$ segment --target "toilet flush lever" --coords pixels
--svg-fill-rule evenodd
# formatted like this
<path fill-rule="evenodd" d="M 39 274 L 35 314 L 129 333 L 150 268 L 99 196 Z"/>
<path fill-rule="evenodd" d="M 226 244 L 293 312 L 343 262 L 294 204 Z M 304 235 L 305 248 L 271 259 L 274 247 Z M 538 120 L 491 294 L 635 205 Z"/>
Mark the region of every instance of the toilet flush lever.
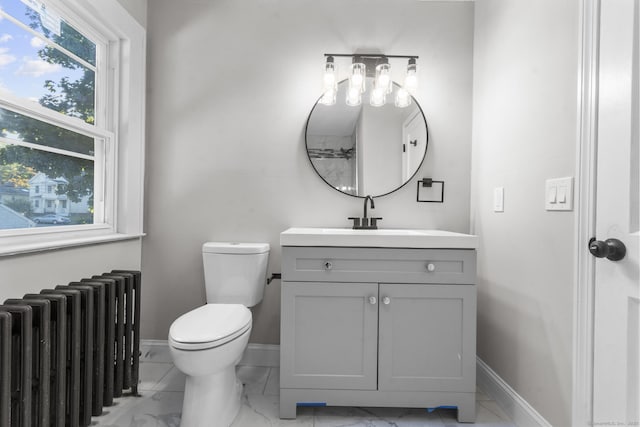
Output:
<path fill-rule="evenodd" d="M 269 285 L 272 281 L 277 279 L 281 279 L 281 273 L 273 273 L 271 277 L 267 278 L 267 285 Z"/>

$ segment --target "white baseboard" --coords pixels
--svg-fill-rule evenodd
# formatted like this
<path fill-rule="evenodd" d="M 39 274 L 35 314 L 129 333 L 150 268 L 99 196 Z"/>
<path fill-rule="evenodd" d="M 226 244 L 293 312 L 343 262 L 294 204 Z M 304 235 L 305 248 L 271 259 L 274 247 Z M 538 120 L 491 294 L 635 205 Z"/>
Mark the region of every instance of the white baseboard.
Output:
<path fill-rule="evenodd" d="M 168 341 L 166 340 L 159 340 L 145 339 L 141 339 L 140 341 L 140 345 L 141 347 L 152 346 L 163 346 L 168 347 Z"/>
<path fill-rule="evenodd" d="M 507 383 L 499 376 L 483 361 L 477 357 L 477 376 L 476 383 L 481 390 L 496 402 L 518 427 L 552 427 L 552 425 L 543 417 Z"/>
<path fill-rule="evenodd" d="M 273 367 L 278 367 L 280 362 L 279 352 L 279 345 L 261 344 L 257 344 L 249 343 L 239 364 L 242 365 L 258 366 Z M 141 342 L 141 348 L 143 352 L 150 347 L 164 347 L 168 350 L 168 340 L 151 340 L 143 339 Z"/>

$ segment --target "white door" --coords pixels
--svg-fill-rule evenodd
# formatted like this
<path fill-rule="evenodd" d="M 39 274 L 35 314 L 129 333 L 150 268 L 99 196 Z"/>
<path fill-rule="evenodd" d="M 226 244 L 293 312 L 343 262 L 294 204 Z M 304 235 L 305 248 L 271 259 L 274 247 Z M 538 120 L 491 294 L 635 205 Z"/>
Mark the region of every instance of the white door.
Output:
<path fill-rule="evenodd" d="M 603 257 L 596 260 L 595 273 L 593 425 L 640 425 L 640 350 L 640 326 L 639 225 L 640 221 L 639 196 L 640 191 L 639 164 L 639 126 L 640 116 L 638 35 L 639 13 L 638 0 L 602 0 L 600 16 L 600 53 L 599 68 L 596 209 L 596 238 L 601 242 L 616 238 L 626 246 L 626 256 L 617 262 Z M 589 246 L 593 253 L 602 248 Z"/>
<path fill-rule="evenodd" d="M 409 180 L 417 170 L 423 160 L 426 147 L 427 137 L 423 119 L 421 112 L 417 110 L 416 114 L 406 120 L 403 125 L 402 152 L 402 182 Z"/>

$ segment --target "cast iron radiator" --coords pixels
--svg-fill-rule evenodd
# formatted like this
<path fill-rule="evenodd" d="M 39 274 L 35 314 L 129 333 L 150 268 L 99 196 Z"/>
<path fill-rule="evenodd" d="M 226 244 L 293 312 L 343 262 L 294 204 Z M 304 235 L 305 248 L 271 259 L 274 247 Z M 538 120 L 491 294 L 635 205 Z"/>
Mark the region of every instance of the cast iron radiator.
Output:
<path fill-rule="evenodd" d="M 103 274 L 43 290 L 38 294 L 26 294 L 21 298 L 8 298 L 0 308 L 0 427 L 89 427 L 92 417 L 101 415 L 103 407 L 113 405 L 115 397 L 120 397 L 126 389 L 132 395 L 138 395 L 139 365 L 141 275 L 140 271 L 115 270 Z"/>

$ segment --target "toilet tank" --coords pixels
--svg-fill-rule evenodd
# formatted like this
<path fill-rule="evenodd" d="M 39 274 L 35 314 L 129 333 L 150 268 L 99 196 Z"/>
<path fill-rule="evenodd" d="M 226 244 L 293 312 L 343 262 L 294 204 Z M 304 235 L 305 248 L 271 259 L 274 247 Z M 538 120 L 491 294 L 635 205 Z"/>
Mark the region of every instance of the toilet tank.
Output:
<path fill-rule="evenodd" d="M 268 258 L 270 246 L 266 243 L 242 243 L 208 242 L 203 245 L 203 260 L 207 303 L 229 303 L 242 304 L 250 308 L 259 303 L 263 298 L 267 276 Z"/>

